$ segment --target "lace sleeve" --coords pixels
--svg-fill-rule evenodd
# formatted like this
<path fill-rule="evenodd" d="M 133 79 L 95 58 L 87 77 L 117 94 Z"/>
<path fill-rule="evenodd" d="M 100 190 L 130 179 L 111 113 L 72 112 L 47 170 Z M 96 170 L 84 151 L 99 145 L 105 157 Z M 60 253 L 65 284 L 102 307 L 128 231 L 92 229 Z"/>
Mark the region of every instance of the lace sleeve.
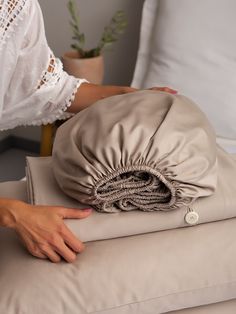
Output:
<path fill-rule="evenodd" d="M 24 13 L 28 4 L 29 1 L 25 0 L 3 0 L 1 1 L 0 2 L 0 49 L 2 49 L 4 44 L 14 30 L 17 25 L 18 25 L 19 21 L 23 19 L 24 17 Z"/>
<path fill-rule="evenodd" d="M 0 22 L 1 28 L 1 46 L 5 45 L 4 49 L 0 50 L 0 66 L 3 70 L 4 77 L 0 78 L 0 129 L 6 129 L 13 128 L 20 125 L 37 125 L 51 123 L 58 119 L 65 119 L 73 115 L 66 111 L 73 101 L 77 90 L 83 82 L 87 82 L 86 80 L 73 77 L 64 72 L 61 61 L 55 57 L 48 45 L 45 35 L 44 24 L 40 7 L 37 0 L 3 0 L 1 3 L 1 18 Z M 14 51 L 11 57 L 9 58 L 9 51 Z"/>

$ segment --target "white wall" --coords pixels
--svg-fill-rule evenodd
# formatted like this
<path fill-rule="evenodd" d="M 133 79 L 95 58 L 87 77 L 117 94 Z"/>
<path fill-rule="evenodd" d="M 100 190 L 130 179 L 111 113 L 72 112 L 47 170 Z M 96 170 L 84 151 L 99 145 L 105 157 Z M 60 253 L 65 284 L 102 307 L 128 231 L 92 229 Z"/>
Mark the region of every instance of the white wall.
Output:
<path fill-rule="evenodd" d="M 139 29 L 143 0 L 77 0 L 80 12 L 81 25 L 81 29 L 86 34 L 86 38 L 89 48 L 93 47 L 99 39 L 104 27 L 110 20 L 115 11 L 121 9 L 125 11 L 128 17 L 129 24 L 127 28 L 126 32 L 114 46 L 112 51 L 105 53 L 106 70 L 104 83 L 108 84 L 129 85 L 132 78 L 135 64 L 138 45 L 139 33 Z M 57 56 L 61 56 L 66 51 L 70 49 L 71 39 L 71 29 L 69 23 L 69 16 L 67 8 L 67 0 L 50 0 L 39 0 L 42 8 L 45 20 L 45 26 L 49 44 Z"/>
<path fill-rule="evenodd" d="M 88 47 L 92 47 L 98 40 L 104 27 L 110 20 L 116 10 L 121 9 L 125 11 L 128 17 L 128 26 L 126 32 L 113 47 L 113 50 L 105 53 L 105 75 L 104 84 L 126 85 L 130 85 L 132 78 L 135 64 L 138 45 L 139 33 L 139 29 L 143 0 L 77 0 L 80 11 L 81 23 L 81 28 L 86 35 Z M 54 52 L 58 57 L 62 56 L 65 51 L 70 50 L 71 38 L 71 31 L 69 23 L 69 15 L 67 9 L 67 0 L 39 0 L 44 16 L 46 33 L 49 44 Z M 40 127 L 21 127 L 12 131 L 13 135 L 38 140 L 40 139 Z"/>

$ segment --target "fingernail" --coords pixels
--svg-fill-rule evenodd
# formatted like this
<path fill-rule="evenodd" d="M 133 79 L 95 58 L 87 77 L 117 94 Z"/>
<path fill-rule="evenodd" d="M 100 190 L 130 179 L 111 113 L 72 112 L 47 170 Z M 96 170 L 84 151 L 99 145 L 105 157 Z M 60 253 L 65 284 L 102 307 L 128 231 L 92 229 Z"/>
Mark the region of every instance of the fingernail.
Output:
<path fill-rule="evenodd" d="M 90 212 L 94 209 L 91 208 L 84 208 L 83 211 Z"/>

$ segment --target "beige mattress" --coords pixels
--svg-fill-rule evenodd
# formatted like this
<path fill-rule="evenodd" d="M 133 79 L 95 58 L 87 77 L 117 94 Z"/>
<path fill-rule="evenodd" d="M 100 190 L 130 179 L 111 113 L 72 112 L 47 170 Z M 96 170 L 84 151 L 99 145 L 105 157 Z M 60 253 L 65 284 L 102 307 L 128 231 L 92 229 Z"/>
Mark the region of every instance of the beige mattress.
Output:
<path fill-rule="evenodd" d="M 88 314 L 155 314 L 175 311 L 179 314 L 202 313 L 222 313 L 227 314 L 236 312 L 236 262 L 236 218 L 200 225 L 193 228 L 184 228 L 100 241 L 87 242 L 85 252 L 81 254 L 73 264 L 62 263 L 58 264 L 53 264 L 48 261 L 39 260 L 29 255 L 22 246 L 12 230 L 1 228 L 0 233 L 1 256 L 0 261 L 0 313 L 15 314 L 42 314 Z M 26 200 L 26 189 L 25 182 L 0 183 L 0 196 L 11 197 Z M 79 233 L 74 222 L 68 219 L 67 224 L 77 234 Z"/>

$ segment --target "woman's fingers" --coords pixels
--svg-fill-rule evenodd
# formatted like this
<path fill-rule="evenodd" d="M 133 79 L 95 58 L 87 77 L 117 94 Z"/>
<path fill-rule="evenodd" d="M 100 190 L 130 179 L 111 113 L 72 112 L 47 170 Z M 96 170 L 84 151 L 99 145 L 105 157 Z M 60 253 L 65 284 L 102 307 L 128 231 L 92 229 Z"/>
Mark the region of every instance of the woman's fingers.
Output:
<path fill-rule="evenodd" d="M 84 247 L 83 243 L 73 234 L 65 224 L 63 220 L 65 218 L 69 218 L 80 219 L 88 217 L 91 213 L 92 209 L 86 210 L 48 206 L 32 206 L 28 204 L 21 203 L 20 209 L 17 211 L 15 229 L 23 240 L 23 242 L 30 253 L 34 256 L 41 258 L 48 258 L 53 262 L 59 262 L 63 258 L 69 262 L 73 262 L 76 258 L 76 254 L 83 251 Z"/>
<path fill-rule="evenodd" d="M 85 246 L 84 245 L 70 230 L 65 224 L 61 229 L 61 231 L 60 233 L 63 239 L 68 246 L 75 252 L 80 253 L 84 250 Z"/>
<path fill-rule="evenodd" d="M 68 262 L 70 263 L 75 261 L 78 252 L 82 252 L 82 251 L 84 247 L 83 243 L 74 236 L 72 232 L 68 229 L 64 223 L 62 223 L 59 228 L 56 235 L 52 236 L 48 243 L 49 244 L 51 249 L 57 253 L 62 257 Z M 68 246 L 66 244 L 67 242 Z"/>
<path fill-rule="evenodd" d="M 153 87 L 149 89 L 151 90 L 164 91 L 165 92 L 173 94 L 177 94 L 178 92 L 175 90 L 168 87 Z"/>
<path fill-rule="evenodd" d="M 38 258 L 45 259 L 47 259 L 47 256 L 41 252 L 37 245 L 28 237 L 23 233 L 21 233 L 20 236 L 20 238 L 22 242 L 25 247 L 31 254 L 32 255 Z"/>
<path fill-rule="evenodd" d="M 60 262 L 61 260 L 61 258 L 56 252 L 53 248 L 46 244 L 42 244 L 44 245 L 40 245 L 40 248 L 43 254 L 48 257 L 48 260 L 49 258 L 51 262 L 56 263 Z"/>
<path fill-rule="evenodd" d="M 48 257 L 44 254 L 38 250 L 34 250 L 33 252 L 29 251 L 33 256 L 41 259 L 47 259 Z"/>
<path fill-rule="evenodd" d="M 80 241 L 73 235 L 69 229 L 63 231 L 63 235 L 55 236 L 47 242 L 41 243 L 35 243 L 31 240 L 29 236 L 24 233 L 20 234 L 22 242 L 28 251 L 34 256 L 43 259 L 48 259 L 53 262 L 56 263 L 60 262 L 62 257 L 69 263 L 75 261 L 76 257 L 76 252 L 81 252 L 84 247 L 81 241 Z M 64 243 L 63 237 L 68 240 L 64 240 L 70 245 L 71 249 Z M 65 229 L 67 228 L 65 225 Z"/>
<path fill-rule="evenodd" d="M 55 207 L 55 209 L 57 213 L 61 218 L 66 219 L 82 219 L 88 217 L 92 212 L 92 208 L 80 209 L 69 208 L 61 207 Z"/>
<path fill-rule="evenodd" d="M 61 256 L 69 263 L 71 263 L 75 261 L 77 256 L 77 254 L 68 247 L 64 242 L 65 241 L 61 241 L 60 244 L 59 242 L 55 248 L 56 252 Z"/>

